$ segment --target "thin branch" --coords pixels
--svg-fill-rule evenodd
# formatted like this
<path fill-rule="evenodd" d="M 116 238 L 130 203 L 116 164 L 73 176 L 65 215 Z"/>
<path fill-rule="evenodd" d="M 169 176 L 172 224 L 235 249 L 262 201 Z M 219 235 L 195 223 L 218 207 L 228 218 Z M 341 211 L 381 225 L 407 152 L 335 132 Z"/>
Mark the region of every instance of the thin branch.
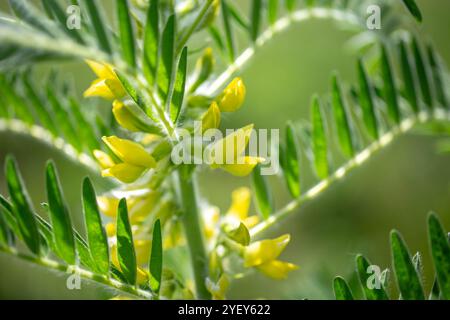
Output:
<path fill-rule="evenodd" d="M 218 91 L 226 84 L 230 81 L 234 74 L 245 66 L 255 54 L 257 48 L 262 47 L 276 35 L 286 30 L 295 23 L 304 21 L 312 18 L 325 19 L 333 19 L 337 21 L 344 21 L 349 24 L 358 25 L 362 24 L 360 17 L 349 11 L 342 11 L 337 9 L 325 8 L 312 8 L 310 9 L 302 9 L 280 19 L 273 25 L 263 32 L 257 40 L 255 45 L 244 50 L 238 58 L 220 75 L 208 86 L 201 91 L 206 94 L 213 95 Z"/>
<path fill-rule="evenodd" d="M 108 287 L 116 290 L 120 292 L 128 294 L 140 299 L 152 300 L 156 297 L 150 292 L 139 289 L 134 286 L 122 283 L 118 281 L 102 275 L 96 274 L 76 266 L 68 266 L 47 258 L 41 258 L 21 253 L 13 249 L 0 248 L 0 252 L 12 255 L 20 259 L 49 269 L 73 275 L 76 274 L 85 279 Z"/>
<path fill-rule="evenodd" d="M 417 115 L 412 116 L 404 120 L 400 125 L 395 127 L 390 131 L 385 134 L 341 167 L 334 172 L 330 177 L 320 182 L 309 190 L 302 196 L 293 200 L 281 209 L 275 213 L 268 219 L 260 223 L 250 230 L 251 236 L 253 237 L 257 236 L 271 227 L 293 214 L 304 203 L 315 198 L 319 195 L 334 183 L 343 179 L 354 169 L 359 167 L 370 159 L 377 152 L 391 144 L 395 138 L 410 131 L 417 125 L 426 123 L 433 120 L 439 120 L 450 121 L 450 115 L 447 111 L 439 110 L 434 113 L 430 113 L 424 111 Z"/>

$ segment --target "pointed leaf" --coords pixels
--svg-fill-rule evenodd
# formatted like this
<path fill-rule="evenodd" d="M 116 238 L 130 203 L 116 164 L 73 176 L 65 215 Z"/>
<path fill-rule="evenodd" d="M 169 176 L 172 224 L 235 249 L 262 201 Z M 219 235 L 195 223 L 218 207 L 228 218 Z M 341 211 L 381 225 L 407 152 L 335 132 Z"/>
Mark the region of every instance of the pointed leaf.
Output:
<path fill-rule="evenodd" d="M 423 288 L 418 274 L 414 266 L 406 245 L 400 234 L 396 231 L 391 231 L 391 247 L 393 267 L 399 289 L 403 299 L 406 300 L 424 300 L 425 298 Z"/>
<path fill-rule="evenodd" d="M 181 111 L 185 94 L 186 83 L 187 77 L 187 62 L 188 50 L 186 46 L 182 51 L 175 80 L 174 89 L 170 111 L 170 117 L 173 122 L 176 123 Z"/>
<path fill-rule="evenodd" d="M 446 89 L 444 83 L 444 77 L 442 72 L 442 68 L 439 64 L 438 56 L 430 44 L 427 48 L 428 58 L 430 63 L 431 69 L 433 76 L 434 83 L 436 87 L 436 96 L 439 102 L 443 107 L 448 108 L 450 107 L 449 100 L 446 93 Z"/>
<path fill-rule="evenodd" d="M 268 6 L 268 10 L 269 20 L 270 24 L 273 25 L 276 23 L 278 15 L 279 0 L 269 0 Z"/>
<path fill-rule="evenodd" d="M 176 27 L 176 19 L 175 15 L 169 16 L 169 18 L 163 33 L 162 40 L 161 63 L 158 70 L 158 81 L 160 93 L 162 98 L 166 102 L 169 97 L 170 85 L 172 81 L 173 71 L 174 67 L 175 51 Z"/>
<path fill-rule="evenodd" d="M 344 100 L 342 93 L 341 87 L 338 79 L 336 74 L 332 80 L 332 103 L 334 115 L 340 146 L 345 156 L 351 157 L 355 155 L 353 137 L 349 123 L 349 120 L 347 110 L 347 106 Z"/>
<path fill-rule="evenodd" d="M 19 172 L 18 172 L 16 163 L 14 159 L 10 157 L 7 157 L 6 162 L 6 176 L 8 189 L 13 207 L 12 208 L 15 217 L 16 217 L 19 229 L 25 243 L 32 252 L 37 255 L 40 253 L 40 242 L 38 230 L 33 212 L 34 210 L 27 191 L 24 186 L 22 178 Z"/>
<path fill-rule="evenodd" d="M 86 178 L 83 183 L 83 208 L 85 223 L 87 237 L 91 256 L 93 257 L 99 273 L 106 275 L 109 271 L 109 254 L 108 243 L 106 233 L 102 223 L 97 203 L 97 200 L 94 188 L 89 178 Z"/>
<path fill-rule="evenodd" d="M 419 110 L 419 106 L 418 97 L 416 91 L 416 82 L 414 76 L 414 71 L 413 66 L 411 62 L 407 46 L 403 40 L 400 44 L 400 59 L 404 85 L 404 89 L 406 97 L 414 112 L 417 113 Z"/>
<path fill-rule="evenodd" d="M 399 124 L 401 119 L 400 111 L 398 102 L 397 91 L 394 79 L 392 66 L 389 59 L 387 48 L 382 44 L 381 51 L 381 75 L 384 83 L 383 90 L 383 97 L 387 105 L 389 115 L 393 121 L 397 124 Z"/>
<path fill-rule="evenodd" d="M 161 285 L 163 264 L 163 254 L 162 243 L 161 224 L 159 218 L 154 224 L 153 233 L 152 243 L 151 256 L 149 264 L 150 278 L 150 287 L 154 293 L 159 293 Z"/>
<path fill-rule="evenodd" d="M 433 108 L 433 96 L 432 98 L 430 79 L 431 76 L 429 72 L 429 67 L 425 60 L 422 50 L 416 38 L 413 37 L 412 46 L 416 65 L 422 97 L 427 107 L 431 109 Z"/>
<path fill-rule="evenodd" d="M 124 59 L 130 66 L 134 68 L 136 67 L 135 44 L 134 32 L 131 18 L 130 14 L 130 10 L 128 0 L 117 0 L 117 7 L 116 7 L 119 25 L 119 36 L 121 43 L 122 50 L 122 54 Z"/>
<path fill-rule="evenodd" d="M 371 264 L 368 260 L 361 255 L 358 255 L 356 258 L 357 274 L 358 272 L 360 282 L 363 289 L 364 294 L 367 300 L 389 300 L 384 288 L 381 284 L 381 279 L 377 279 L 380 283 L 379 287 L 374 286 L 372 289 L 371 285 L 375 284 L 371 282 L 369 277 L 377 276 L 368 272 Z"/>
<path fill-rule="evenodd" d="M 375 102 L 373 88 L 369 81 L 367 73 L 363 64 L 362 60 L 358 60 L 358 68 L 360 91 L 360 103 L 362 111 L 364 123 L 370 137 L 377 140 L 379 137 L 379 132 L 377 120 L 375 112 Z"/>
<path fill-rule="evenodd" d="M 414 17 L 418 22 L 422 22 L 422 14 L 415 0 L 403 0 L 403 2 L 407 8 Z"/>
<path fill-rule="evenodd" d="M 260 165 L 257 165 L 253 172 L 253 186 L 255 194 L 256 205 L 261 216 L 265 219 L 269 218 L 273 211 L 273 201 L 267 181 L 265 176 L 262 176 L 261 171 Z"/>
<path fill-rule="evenodd" d="M 144 55 L 143 64 L 144 72 L 147 78 L 147 80 L 150 84 L 154 84 L 156 76 L 158 59 L 158 48 L 160 36 L 159 31 L 159 0 L 152 0 L 147 15 L 147 20 L 145 29 L 144 40 Z"/>
<path fill-rule="evenodd" d="M 431 213 L 428 218 L 428 233 L 432 256 L 438 283 L 442 297 L 447 300 L 450 300 L 450 245 L 446 234 L 439 219 L 435 213 Z"/>
<path fill-rule="evenodd" d="M 334 288 L 334 292 L 336 300 L 354 300 L 353 295 L 346 281 L 341 277 L 336 277 L 333 282 Z"/>
<path fill-rule="evenodd" d="M 299 151 L 299 145 L 296 133 L 293 124 L 289 123 L 286 130 L 286 150 L 284 151 L 285 155 L 284 161 L 282 161 L 283 165 L 284 174 L 287 184 L 289 190 L 291 194 L 294 198 L 298 198 L 301 194 L 300 179 Z"/>
<path fill-rule="evenodd" d="M 87 1 L 83 1 L 87 9 L 90 19 L 90 21 L 94 29 L 94 31 L 98 41 L 99 47 L 106 52 L 110 54 L 112 53 L 112 50 L 110 42 L 103 18 L 99 9 L 97 0 L 89 0 Z"/>
<path fill-rule="evenodd" d="M 312 132 L 312 144 L 314 159 L 314 164 L 317 176 L 321 179 L 325 179 L 328 177 L 329 173 L 328 152 L 327 139 L 325 131 L 325 119 L 322 113 L 319 99 L 317 96 L 313 98 L 311 109 L 311 116 L 313 129 Z"/>
<path fill-rule="evenodd" d="M 47 166 L 46 176 L 47 194 L 54 239 L 58 252 L 59 256 L 70 265 L 75 265 L 76 261 L 75 256 L 75 247 L 71 221 L 67 205 L 65 201 L 56 170 L 53 163 L 49 162 Z"/>
<path fill-rule="evenodd" d="M 129 221 L 128 214 L 127 203 L 126 199 L 122 199 L 119 203 L 117 218 L 117 252 L 120 268 L 128 283 L 134 285 L 136 282 L 137 272 L 136 257 L 131 227 Z"/>
<path fill-rule="evenodd" d="M 228 1 L 224 0 L 222 0 L 222 11 L 223 21 L 226 38 L 226 43 L 228 50 L 229 58 L 232 63 L 235 59 L 236 55 L 236 49 L 233 30 L 232 29 L 230 18 L 230 13 L 228 5 Z"/>
<path fill-rule="evenodd" d="M 263 0 L 252 0 L 251 15 L 251 28 L 250 32 L 251 38 L 255 43 L 257 39 L 260 33 L 260 32 L 262 21 Z"/>

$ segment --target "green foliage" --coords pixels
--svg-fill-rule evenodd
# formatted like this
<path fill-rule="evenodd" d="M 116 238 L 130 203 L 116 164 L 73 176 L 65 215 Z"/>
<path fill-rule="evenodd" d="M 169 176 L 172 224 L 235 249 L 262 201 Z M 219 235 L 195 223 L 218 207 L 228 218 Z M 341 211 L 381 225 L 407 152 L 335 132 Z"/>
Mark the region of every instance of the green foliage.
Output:
<path fill-rule="evenodd" d="M 407 300 L 426 300 L 423 285 L 423 280 L 421 260 L 421 255 L 418 253 L 412 257 L 406 244 L 401 235 L 398 231 L 394 230 L 391 234 L 392 269 L 395 275 L 395 282 L 400 293 L 400 299 Z M 429 295 L 430 299 L 449 299 L 448 292 L 448 280 L 450 252 L 450 245 L 448 237 L 443 228 L 436 214 L 430 213 L 428 217 L 428 229 L 430 253 L 433 259 L 436 276 L 437 280 L 434 284 Z M 357 269 L 360 279 L 360 284 L 367 300 L 385 300 L 389 299 L 387 289 L 390 287 L 386 275 L 389 269 L 385 270 L 381 276 L 377 274 L 376 268 L 369 268 L 372 264 L 359 254 L 356 258 Z M 337 300 L 353 300 L 349 286 L 342 277 L 336 277 L 334 281 L 334 291 Z M 392 300 L 396 299 L 391 295 Z"/>

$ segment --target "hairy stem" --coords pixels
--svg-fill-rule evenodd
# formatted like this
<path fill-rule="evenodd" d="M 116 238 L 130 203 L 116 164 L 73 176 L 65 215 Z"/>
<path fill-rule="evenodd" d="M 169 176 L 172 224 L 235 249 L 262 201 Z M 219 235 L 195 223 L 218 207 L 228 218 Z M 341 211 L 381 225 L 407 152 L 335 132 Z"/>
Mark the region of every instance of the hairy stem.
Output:
<path fill-rule="evenodd" d="M 141 290 L 135 287 L 101 275 L 99 275 L 83 269 L 77 266 L 71 266 L 65 265 L 53 260 L 33 256 L 22 253 L 12 249 L 0 247 L 0 252 L 14 256 L 25 261 L 57 271 L 69 274 L 69 275 L 78 274 L 81 278 L 107 286 L 116 290 L 133 296 L 137 298 L 151 300 L 155 298 L 151 292 Z"/>
<path fill-rule="evenodd" d="M 213 95 L 218 91 L 240 70 L 245 66 L 256 53 L 256 49 L 263 46 L 276 35 L 286 30 L 295 23 L 304 21 L 312 18 L 329 19 L 333 19 L 337 21 L 343 21 L 355 25 L 363 25 L 360 17 L 350 12 L 328 8 L 312 8 L 308 9 L 301 9 L 289 15 L 279 19 L 276 23 L 261 34 L 254 45 L 244 50 L 238 58 L 220 75 L 205 89 L 203 93 Z"/>
<path fill-rule="evenodd" d="M 445 111 L 440 110 L 440 112 L 431 113 L 427 112 L 421 112 L 420 114 L 412 116 L 406 119 L 398 126 L 386 133 L 357 155 L 337 170 L 329 177 L 308 190 L 305 194 L 298 198 L 293 200 L 274 214 L 268 219 L 255 226 L 250 232 L 252 237 L 257 236 L 271 227 L 293 214 L 304 203 L 315 198 L 334 183 L 341 180 L 347 176 L 349 172 L 365 163 L 374 154 L 392 143 L 394 139 L 400 135 L 408 132 L 417 125 L 425 123 L 432 120 L 450 120 L 450 115 Z"/>
<path fill-rule="evenodd" d="M 206 287 L 206 280 L 209 275 L 208 266 L 208 260 L 203 239 L 198 207 L 197 202 L 194 176 L 182 175 L 183 168 L 180 168 L 181 172 L 177 172 L 178 181 L 180 189 L 181 202 L 183 213 L 183 219 L 182 219 L 190 253 L 192 267 L 196 289 L 196 297 L 199 299 L 206 300 L 212 298 Z"/>

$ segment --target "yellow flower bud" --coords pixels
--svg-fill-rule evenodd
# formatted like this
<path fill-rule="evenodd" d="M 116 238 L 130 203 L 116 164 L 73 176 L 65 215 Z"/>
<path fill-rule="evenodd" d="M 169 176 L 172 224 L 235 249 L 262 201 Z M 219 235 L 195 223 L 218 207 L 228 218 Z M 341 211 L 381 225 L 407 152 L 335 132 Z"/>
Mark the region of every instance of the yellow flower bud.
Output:
<path fill-rule="evenodd" d="M 99 196 L 98 198 L 97 196 L 97 201 L 99 209 L 102 213 L 108 217 L 113 218 L 117 217 L 117 212 L 119 203 L 119 199 L 111 197 Z"/>
<path fill-rule="evenodd" d="M 252 244 L 245 248 L 244 255 L 244 267 L 252 267 L 259 266 L 267 262 L 277 259 L 282 252 L 290 241 L 290 235 L 286 234 L 278 238 L 270 240 L 264 240 L 252 243 Z"/>
<path fill-rule="evenodd" d="M 125 183 L 133 183 L 142 176 L 147 169 L 144 167 L 136 166 L 125 163 L 115 165 L 114 167 L 102 171 L 102 177 L 113 177 Z"/>
<path fill-rule="evenodd" d="M 109 238 L 115 237 L 116 235 L 116 225 L 113 223 L 107 223 L 105 229 L 106 229 L 106 233 Z"/>
<path fill-rule="evenodd" d="M 219 107 L 222 112 L 234 112 L 240 109 L 244 102 L 246 95 L 246 88 L 242 79 L 240 78 L 235 78 L 227 87 L 224 91 L 219 97 L 218 102 Z"/>
<path fill-rule="evenodd" d="M 215 129 L 219 128 L 221 120 L 221 113 L 219 108 L 216 102 L 213 102 L 206 113 L 202 116 L 202 131 L 204 132 L 208 130 L 209 129 Z"/>
<path fill-rule="evenodd" d="M 298 266 L 294 265 L 294 264 L 276 260 L 273 260 L 258 266 L 257 269 L 265 275 L 273 279 L 278 280 L 283 280 L 287 278 L 289 272 L 293 271 L 298 269 Z"/>
<path fill-rule="evenodd" d="M 122 127 L 130 131 L 135 132 L 160 133 L 160 129 L 155 125 L 151 121 L 143 111 L 139 107 L 132 103 L 124 103 L 118 99 L 113 102 L 113 113 L 116 120 Z"/>
<path fill-rule="evenodd" d="M 251 193 L 250 189 L 246 187 L 241 188 L 237 189 L 232 192 L 232 203 L 226 215 L 226 216 L 239 221 L 243 221 L 247 218 L 251 202 Z"/>
<path fill-rule="evenodd" d="M 149 262 L 151 249 L 151 243 L 153 243 L 149 240 L 134 240 L 135 249 L 136 255 L 136 260 L 138 265 L 145 265 Z"/>
<path fill-rule="evenodd" d="M 139 144 L 132 141 L 121 139 L 112 135 L 111 137 L 104 137 L 103 140 L 119 159 L 125 163 L 138 167 L 149 168 L 154 168 L 156 165 L 154 158 Z"/>
<path fill-rule="evenodd" d="M 112 66 L 108 64 L 87 60 L 86 62 L 98 77 L 85 92 L 84 95 L 86 97 L 91 97 L 98 96 L 108 100 L 119 99 L 125 96 L 126 92 L 117 76 L 114 71 Z"/>

